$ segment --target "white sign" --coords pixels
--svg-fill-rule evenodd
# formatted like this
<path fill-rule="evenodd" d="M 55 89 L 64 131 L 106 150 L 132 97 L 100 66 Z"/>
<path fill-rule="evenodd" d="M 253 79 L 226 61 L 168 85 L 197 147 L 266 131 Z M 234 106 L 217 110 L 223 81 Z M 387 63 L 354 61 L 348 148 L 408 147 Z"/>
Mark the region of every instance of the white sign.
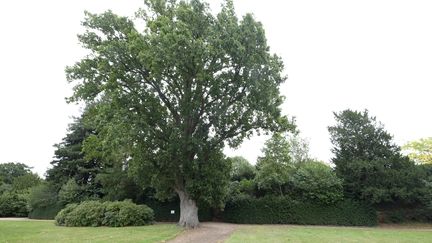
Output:
<path fill-rule="evenodd" d="M 171 214 L 175 214 L 175 210 L 171 210 Z"/>

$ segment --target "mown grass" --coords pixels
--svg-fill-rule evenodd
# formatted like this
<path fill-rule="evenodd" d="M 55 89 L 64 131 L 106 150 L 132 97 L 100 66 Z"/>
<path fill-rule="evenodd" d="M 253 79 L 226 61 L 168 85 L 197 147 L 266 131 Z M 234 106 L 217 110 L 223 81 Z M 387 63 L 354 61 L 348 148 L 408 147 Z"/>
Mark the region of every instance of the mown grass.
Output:
<path fill-rule="evenodd" d="M 105 227 L 65 227 L 55 226 L 53 221 L 0 221 L 0 242 L 59 242 L 61 243 L 74 242 L 143 242 L 147 243 L 154 242 L 159 242 L 174 238 L 182 229 L 173 224 L 161 224 L 137 227 L 123 227 L 119 228 Z"/>
<path fill-rule="evenodd" d="M 262 225 L 260 226 L 245 226 L 241 227 L 230 236 L 226 242 L 231 243 L 257 242 L 264 243 L 295 242 L 334 243 L 335 242 L 357 242 L 378 243 L 386 242 L 390 243 L 413 242 L 432 242 L 432 227 L 410 228 L 402 228 L 398 227 L 392 228 L 386 228 L 376 227 L 372 228 L 364 227 L 330 227 L 308 226 L 290 226 Z"/>

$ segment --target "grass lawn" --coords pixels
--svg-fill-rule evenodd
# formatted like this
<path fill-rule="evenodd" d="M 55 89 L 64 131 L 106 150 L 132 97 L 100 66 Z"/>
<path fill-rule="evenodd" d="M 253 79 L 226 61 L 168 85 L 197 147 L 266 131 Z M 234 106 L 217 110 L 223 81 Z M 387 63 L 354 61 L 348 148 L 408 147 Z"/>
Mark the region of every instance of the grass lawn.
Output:
<path fill-rule="evenodd" d="M 174 238 L 182 230 L 174 224 L 162 224 L 138 227 L 125 227 L 121 228 L 101 227 L 94 228 L 92 227 L 63 227 L 55 226 L 53 221 L 0 221 L 0 242 L 58 242 L 62 243 L 71 242 L 159 242 Z"/>
<path fill-rule="evenodd" d="M 231 243 L 256 242 L 264 243 L 267 242 L 271 243 L 284 242 L 316 242 L 321 243 L 332 242 L 365 242 L 369 243 L 378 242 L 387 242 L 391 243 L 404 242 L 432 242 L 432 227 L 426 228 L 422 227 L 416 228 L 387 228 L 337 227 L 303 226 L 273 226 L 263 225 L 261 226 L 245 226 L 240 228 L 232 234 L 226 242 Z"/>

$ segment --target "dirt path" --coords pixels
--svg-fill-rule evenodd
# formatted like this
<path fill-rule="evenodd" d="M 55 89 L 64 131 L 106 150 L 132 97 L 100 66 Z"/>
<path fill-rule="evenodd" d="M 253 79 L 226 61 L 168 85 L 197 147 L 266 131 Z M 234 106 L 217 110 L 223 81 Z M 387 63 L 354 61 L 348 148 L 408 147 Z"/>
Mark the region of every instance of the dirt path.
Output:
<path fill-rule="evenodd" d="M 2 217 L 4 218 L 0 218 L 0 221 L 26 221 L 30 220 L 29 218 L 13 217 Z"/>
<path fill-rule="evenodd" d="M 204 222 L 206 223 L 201 223 L 198 229 L 191 230 L 187 230 L 182 233 L 173 240 L 167 241 L 170 243 L 220 243 L 227 239 L 231 234 L 238 226 L 234 224 L 223 223 L 209 222 Z"/>

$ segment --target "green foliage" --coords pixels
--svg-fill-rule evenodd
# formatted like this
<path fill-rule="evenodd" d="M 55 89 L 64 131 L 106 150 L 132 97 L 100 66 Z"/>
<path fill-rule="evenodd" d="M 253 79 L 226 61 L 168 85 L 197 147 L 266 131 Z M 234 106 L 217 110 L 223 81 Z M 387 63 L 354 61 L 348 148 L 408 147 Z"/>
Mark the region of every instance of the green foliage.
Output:
<path fill-rule="evenodd" d="M 403 149 L 409 153 L 408 156 L 417 163 L 422 164 L 432 164 L 432 137 L 428 137 L 430 138 L 426 138 L 420 139 L 416 141 L 412 141 L 403 146 Z"/>
<path fill-rule="evenodd" d="M 70 204 L 58 213 L 55 219 L 57 225 L 81 227 L 84 226 L 93 226 L 91 227 L 104 226 L 118 227 L 125 226 L 137 226 L 151 224 L 154 217 L 153 210 L 145 205 L 136 205 L 130 201 L 116 202 L 104 202 L 104 203 L 97 201 L 85 201 L 79 204 Z"/>
<path fill-rule="evenodd" d="M 346 165 L 355 160 L 373 161 L 374 160 L 386 158 L 392 158 L 400 155 L 400 148 L 393 143 L 391 135 L 386 131 L 381 123 L 377 122 L 376 117 L 370 116 L 367 110 L 361 112 L 349 110 L 345 110 L 339 113 L 334 113 L 336 125 L 328 127 L 333 145 L 332 151 L 334 155 L 333 161 L 336 166 L 336 170 L 341 176 L 345 176 L 344 171 Z"/>
<path fill-rule="evenodd" d="M 4 193 L 12 191 L 13 189 L 12 185 L 4 183 L 5 184 L 1 184 L 0 187 L 0 195 Z"/>
<path fill-rule="evenodd" d="M 35 208 L 30 211 L 28 215 L 28 218 L 33 219 L 38 219 L 53 220 L 55 217 L 59 212 L 59 211 L 63 209 L 63 207 L 62 205 L 54 204 L 56 205 L 52 205 L 45 207 L 39 208 Z"/>
<path fill-rule="evenodd" d="M 65 226 L 70 226 L 81 227 L 90 226 L 94 227 L 101 226 L 104 218 L 104 214 L 105 208 L 102 202 L 96 201 L 85 201 L 80 203 L 77 207 L 68 214 L 65 219 Z"/>
<path fill-rule="evenodd" d="M 255 167 L 250 164 L 248 160 L 243 157 L 239 156 L 236 156 L 228 159 L 232 160 L 231 161 L 232 165 L 231 176 L 231 180 L 238 181 L 242 181 L 240 180 L 245 179 L 249 180 L 254 178 L 256 173 L 256 171 Z"/>
<path fill-rule="evenodd" d="M 101 192 L 104 196 L 102 199 L 112 201 L 119 201 L 127 199 L 133 199 L 131 200 L 136 201 L 143 196 L 144 192 L 141 187 L 138 186 L 133 179 L 128 175 L 128 171 L 121 168 L 114 167 L 112 168 L 107 168 L 102 172 L 97 175 L 97 181 L 101 186 Z"/>
<path fill-rule="evenodd" d="M 132 20 L 118 16 L 109 11 L 101 14 L 87 14 L 83 23 L 87 31 L 78 38 L 90 54 L 66 70 L 68 80 L 75 83 L 74 94 L 70 101 L 84 101 L 93 106 L 92 111 L 98 138 L 86 144 L 89 149 L 96 148 L 103 153 L 115 154 L 128 160 L 131 171 L 143 185 L 151 186 L 157 189 L 159 198 L 171 197 L 174 191 L 185 191 L 194 200 L 217 206 L 223 204 L 229 179 L 230 163 L 224 157 L 222 151 L 225 144 L 235 147 L 256 131 L 281 130 L 292 128 L 286 117 L 281 115 L 280 106 L 284 100 L 279 91 L 279 86 L 286 78 L 282 75 L 283 65 L 281 59 L 270 53 L 262 26 L 249 13 L 240 20 L 235 15 L 232 2 L 228 0 L 220 13 L 214 16 L 206 4 L 199 1 L 155 1 L 146 1 L 146 7 L 136 15 L 145 21 L 144 31 L 139 31 Z M 91 146 L 96 142 L 103 147 Z"/>
<path fill-rule="evenodd" d="M 31 174 L 31 168 L 26 165 L 22 163 L 4 163 L 0 164 L 0 178 L 4 184 L 12 184 L 15 178 L 29 174 Z"/>
<path fill-rule="evenodd" d="M 290 153 L 290 146 L 288 141 L 285 136 L 279 133 L 274 133 L 272 138 L 265 142 L 265 146 L 263 150 L 264 156 L 259 158 L 257 162 L 257 170 L 256 181 L 259 189 L 263 189 L 270 193 L 284 195 L 284 191 L 283 187 L 289 182 L 290 175 L 291 175 L 295 167 L 292 161 Z"/>
<path fill-rule="evenodd" d="M 29 213 L 28 217 L 34 219 L 54 219 L 58 212 L 65 206 L 58 202 L 58 196 L 57 192 L 56 187 L 49 183 L 46 182 L 31 188 L 29 192 L 29 199 L 28 203 Z"/>
<path fill-rule="evenodd" d="M 290 182 L 293 190 L 292 197 L 308 202 L 330 204 L 334 203 L 342 199 L 343 195 L 342 180 L 337 177 L 330 167 L 320 162 L 310 161 L 301 164 L 292 175 Z"/>
<path fill-rule="evenodd" d="M 36 174 L 32 173 L 28 173 L 24 175 L 23 175 L 13 178 L 12 186 L 13 190 L 19 191 L 23 191 L 28 189 L 34 186 L 36 186 L 42 182 L 41 178 Z"/>
<path fill-rule="evenodd" d="M 424 179 L 425 179 L 424 173 L 407 158 L 401 155 L 399 147 L 393 143 L 392 137 L 374 117 L 369 116 L 368 110 L 361 112 L 346 110 L 339 113 L 335 113 L 336 125 L 329 127 L 332 142 L 334 146 L 333 151 L 335 155 L 333 161 L 336 166 L 336 172 L 344 181 L 344 188 L 347 195 L 359 199 L 366 200 L 374 204 L 399 202 L 406 203 L 415 203 L 421 201 L 422 196 L 427 190 Z"/>
<path fill-rule="evenodd" d="M 388 209 L 384 209 L 380 210 L 380 221 L 387 223 L 396 223 L 417 222 L 421 222 L 428 223 L 432 222 L 432 208 L 427 206 L 417 205 L 416 206 L 406 207 L 395 207 Z"/>
<path fill-rule="evenodd" d="M 116 227 L 131 226 L 137 226 L 150 224 L 153 220 L 154 214 L 152 209 L 145 205 L 137 205 L 129 201 L 124 201 L 120 202 L 105 202 L 105 215 L 102 224 L 106 226 Z"/>
<path fill-rule="evenodd" d="M 291 158 L 292 163 L 296 164 L 300 164 L 311 160 L 309 153 L 309 144 L 307 140 L 301 137 L 298 133 L 293 133 L 295 134 L 287 134 L 286 141 L 287 139 L 289 149 L 289 153 Z"/>
<path fill-rule="evenodd" d="M 82 150 L 83 148 L 83 141 L 95 131 L 84 123 L 84 118 L 89 115 L 86 110 L 80 118 L 76 118 L 74 122 L 69 125 L 68 133 L 63 139 L 61 143 L 55 145 L 56 148 L 55 153 L 55 159 L 51 162 L 52 168 L 47 171 L 47 181 L 60 188 L 72 179 L 80 186 L 85 187 L 88 196 L 97 195 L 100 186 L 96 182 L 96 177 L 102 168 L 102 162 L 97 159 L 86 159 Z"/>
<path fill-rule="evenodd" d="M 239 197 L 243 197 L 247 196 L 252 197 L 256 196 L 257 190 L 257 185 L 255 181 L 256 180 L 251 180 L 243 179 L 240 181 L 234 181 L 230 182 L 229 188 L 228 191 L 227 201 L 229 201 Z"/>
<path fill-rule="evenodd" d="M 294 201 L 286 197 L 265 197 L 261 198 L 240 198 L 234 201 L 228 202 L 223 213 L 223 217 L 226 222 L 249 224 L 297 224 L 320 225 L 333 225 L 356 226 L 375 226 L 377 223 L 377 215 L 374 209 L 359 202 L 347 200 L 337 202 L 337 203 L 328 205 L 316 204 L 308 202 L 304 202 Z"/>
<path fill-rule="evenodd" d="M 7 192 L 0 195 L 0 217 L 26 217 L 28 214 L 27 203 L 28 199 L 28 195 L 26 194 L 19 194 L 15 192 Z"/>
<path fill-rule="evenodd" d="M 62 186 L 58 194 L 59 203 L 63 205 L 66 205 L 70 203 L 78 203 L 83 200 L 84 193 L 83 192 L 83 188 L 78 185 L 75 181 L 75 179 L 70 179 L 67 183 Z"/>
<path fill-rule="evenodd" d="M 78 204 L 69 204 L 64 208 L 58 212 L 58 213 L 55 217 L 55 221 L 56 225 L 62 226 L 66 225 L 66 218 L 77 208 Z"/>
<path fill-rule="evenodd" d="M 346 168 L 346 172 L 350 174 L 351 181 L 357 183 L 350 187 L 358 190 L 359 198 L 375 204 L 390 203 L 398 203 L 409 204 L 424 203 L 424 197 L 430 194 L 430 190 L 426 185 L 426 176 L 424 171 L 407 158 L 394 158 L 390 160 L 385 159 L 370 161 L 354 161 Z"/>
<path fill-rule="evenodd" d="M 52 208 L 54 207 L 57 208 L 58 200 L 57 193 L 55 187 L 50 184 L 46 183 L 42 183 L 30 189 L 29 195 L 29 199 L 28 204 L 30 212 L 41 209 Z"/>

